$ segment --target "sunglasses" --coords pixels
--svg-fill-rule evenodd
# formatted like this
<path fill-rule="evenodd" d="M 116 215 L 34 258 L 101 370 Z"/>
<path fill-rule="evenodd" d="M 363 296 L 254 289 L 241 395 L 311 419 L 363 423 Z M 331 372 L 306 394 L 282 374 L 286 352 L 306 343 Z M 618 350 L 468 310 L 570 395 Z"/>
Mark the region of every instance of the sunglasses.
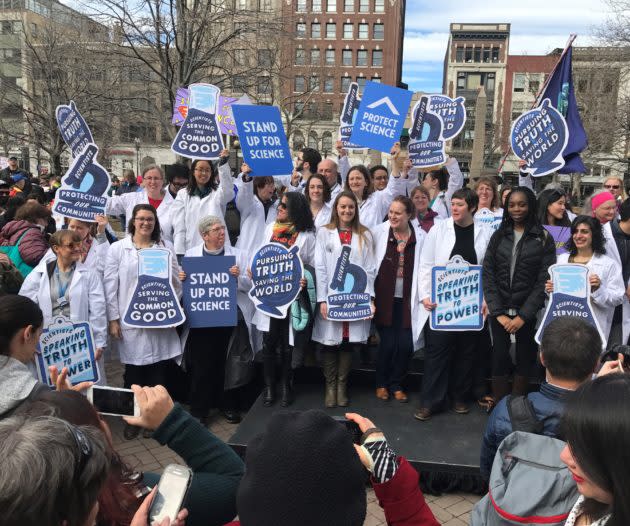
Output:
<path fill-rule="evenodd" d="M 604 188 L 609 189 L 619 189 L 620 187 L 620 185 L 604 185 Z"/>

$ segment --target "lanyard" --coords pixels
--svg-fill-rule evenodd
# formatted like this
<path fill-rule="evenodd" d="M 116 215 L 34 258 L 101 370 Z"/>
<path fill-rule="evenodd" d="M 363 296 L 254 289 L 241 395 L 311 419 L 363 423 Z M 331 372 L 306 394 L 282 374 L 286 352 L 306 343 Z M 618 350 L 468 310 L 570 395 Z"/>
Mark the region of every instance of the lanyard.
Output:
<path fill-rule="evenodd" d="M 55 268 L 55 273 L 57 278 L 58 288 L 58 297 L 60 301 L 66 296 L 67 290 L 71 282 L 70 278 L 65 285 L 62 285 L 60 273 L 58 265 L 56 265 Z M 74 267 L 73 265 L 72 269 L 74 272 Z"/>

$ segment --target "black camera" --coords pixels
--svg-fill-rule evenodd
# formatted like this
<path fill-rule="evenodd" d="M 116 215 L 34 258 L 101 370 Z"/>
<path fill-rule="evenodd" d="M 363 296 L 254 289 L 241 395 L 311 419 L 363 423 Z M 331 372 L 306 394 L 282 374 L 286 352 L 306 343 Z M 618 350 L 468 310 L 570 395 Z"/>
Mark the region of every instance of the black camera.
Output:
<path fill-rule="evenodd" d="M 610 350 L 608 350 L 603 353 L 601 358 L 602 362 L 610 361 L 614 361 L 618 360 L 618 356 L 619 354 L 623 355 L 623 367 L 625 371 L 630 371 L 630 345 L 624 345 L 618 344 L 613 346 Z"/>

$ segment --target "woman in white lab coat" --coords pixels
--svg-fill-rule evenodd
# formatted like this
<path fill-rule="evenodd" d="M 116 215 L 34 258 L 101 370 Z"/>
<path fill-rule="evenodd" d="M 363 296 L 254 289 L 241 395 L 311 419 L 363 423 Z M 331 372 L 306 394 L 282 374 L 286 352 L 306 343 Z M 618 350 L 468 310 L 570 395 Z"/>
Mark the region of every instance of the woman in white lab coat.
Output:
<path fill-rule="evenodd" d="M 428 172 L 424 177 L 422 184 L 431 194 L 430 208 L 436 212 L 440 218 L 444 219 L 451 216 L 451 199 L 454 192 L 463 187 L 464 179 L 457 160 L 453 157 L 449 157 L 444 165 L 439 169 Z"/>
<path fill-rule="evenodd" d="M 202 240 L 197 228 L 200 219 L 209 215 L 214 215 L 224 219 L 227 204 L 234 198 L 234 186 L 230 168 L 228 162 L 229 154 L 228 150 L 223 150 L 217 167 L 212 162 L 198 159 L 193 162 L 191 168 L 191 177 L 188 186 L 178 192 L 173 208 L 174 240 L 175 253 L 179 256 L 183 256 L 186 251 L 200 244 Z"/>
<path fill-rule="evenodd" d="M 109 250 L 105 268 L 104 279 L 110 335 L 118 340 L 117 344 L 121 363 L 125 364 L 124 386 L 128 388 L 133 384 L 147 386 L 162 385 L 166 383 L 171 360 L 181 355 L 181 344 L 175 328 L 133 328 L 125 324 L 123 318 L 134 293 L 138 278 L 138 251 L 147 248 L 167 248 L 172 251 L 172 245 L 161 240 L 159 222 L 155 209 L 149 204 L 140 204 L 134 207 L 130 221 L 129 236 L 111 245 Z M 171 265 L 171 282 L 177 296 L 181 295 L 181 283 L 178 276 L 179 268 L 172 252 Z M 138 428 L 126 427 L 125 438 L 137 436 Z"/>
<path fill-rule="evenodd" d="M 48 326 L 54 317 L 62 315 L 74 322 L 89 322 L 94 337 L 95 353 L 99 365 L 100 384 L 106 384 L 103 354 L 107 341 L 107 330 L 105 297 L 101 279 L 93 269 L 79 263 L 83 249 L 81 235 L 71 230 L 61 230 L 52 235 L 50 242 L 54 256 L 51 260 L 44 258 L 26 278 L 20 291 L 20 295 L 28 297 L 38 304 L 44 316 L 44 328 Z"/>
<path fill-rule="evenodd" d="M 113 196 L 108 198 L 105 214 L 115 216 L 125 215 L 128 225 L 122 225 L 125 231 L 128 232 L 129 223 L 134 207 L 138 204 L 150 204 L 156 209 L 161 229 L 161 239 L 171 242 L 173 241 L 173 205 L 175 201 L 170 192 L 166 191 L 164 173 L 161 167 L 153 164 L 145 167 L 142 173 L 143 187 L 142 191 L 126 193 L 118 196 Z"/>
<path fill-rule="evenodd" d="M 611 221 L 603 225 L 603 231 L 606 241 L 607 255 L 613 259 L 622 271 L 623 277 L 622 260 L 615 236 L 613 233 L 613 228 L 620 230 L 625 234 L 621 229 L 620 222 L 627 224 L 630 217 L 630 201 L 626 200 L 620 208 L 620 221 L 616 220 Z M 622 306 L 617 308 L 621 309 L 621 344 L 627 344 L 630 338 L 630 298 L 629 294 L 630 288 L 630 283 L 626 281 L 625 285 L 626 289 L 626 293 L 623 300 Z"/>
<path fill-rule="evenodd" d="M 623 282 L 621 269 L 614 259 L 607 255 L 606 241 L 599 221 L 592 217 L 582 215 L 575 218 L 571 225 L 571 236 L 566 246 L 568 253 L 557 255 L 557 264 L 574 263 L 582 264 L 590 268 L 588 277 L 591 287 L 591 303 L 594 313 L 603 335 L 603 343 L 606 347 L 612 324 L 615 308 L 623 302 L 626 289 Z M 553 283 L 550 279 L 546 285 L 546 292 L 553 292 Z"/>
<path fill-rule="evenodd" d="M 318 229 L 315 256 L 317 299 L 319 310 L 315 320 L 312 339 L 322 344 L 322 356 L 323 370 L 326 382 L 325 399 L 326 407 L 345 406 L 349 403 L 347 393 L 347 379 L 352 365 L 353 351 L 368 340 L 370 328 L 370 319 L 348 322 L 328 320 L 327 298 L 329 286 L 336 268 L 342 245 L 349 245 L 351 249 L 349 262 L 362 268 L 367 273 L 367 284 L 366 291 L 374 299 L 375 259 L 373 237 L 369 229 L 360 222 L 358 200 L 353 192 L 343 191 L 335 199 L 330 223 Z M 372 300 L 372 316 L 374 312 L 374 304 Z"/>
<path fill-rule="evenodd" d="M 325 177 L 319 174 L 313 174 L 308 180 L 306 184 L 304 193 L 308 202 L 312 214 L 316 229 L 330 222 L 331 210 L 331 194 L 330 187 Z"/>
<path fill-rule="evenodd" d="M 292 347 L 294 343 L 290 309 L 283 319 L 271 317 L 256 308 L 253 320 L 254 325 L 263 333 L 263 359 L 265 388 L 263 399 L 264 406 L 271 406 L 275 401 L 275 377 L 276 353 L 280 353 L 282 366 L 281 385 L 281 405 L 285 407 L 291 404 L 293 399 L 292 386 Z M 281 198 L 278 204 L 276 221 L 266 227 L 260 246 L 273 242 L 281 244 L 287 248 L 294 246 L 299 247 L 299 255 L 304 265 L 313 265 L 315 246 L 314 224 L 306 199 L 301 192 L 286 192 Z M 304 286 L 305 280 L 300 284 Z"/>

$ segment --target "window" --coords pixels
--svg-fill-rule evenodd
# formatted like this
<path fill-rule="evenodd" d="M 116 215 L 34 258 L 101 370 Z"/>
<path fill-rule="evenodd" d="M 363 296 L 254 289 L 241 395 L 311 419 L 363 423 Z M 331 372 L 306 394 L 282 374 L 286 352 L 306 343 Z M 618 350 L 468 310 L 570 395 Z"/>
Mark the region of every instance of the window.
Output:
<path fill-rule="evenodd" d="M 465 89 L 466 85 L 466 74 L 464 73 L 458 73 L 457 82 L 457 89 Z"/>
<path fill-rule="evenodd" d="M 297 0 L 297 2 L 296 11 L 301 12 L 306 12 L 307 8 L 307 4 L 306 0 Z"/>
<path fill-rule="evenodd" d="M 344 0 L 344 12 L 353 12 L 354 10 L 354 0 Z"/>
<path fill-rule="evenodd" d="M 326 26 L 326 38 L 336 39 L 336 23 L 327 23 Z"/>
<path fill-rule="evenodd" d="M 305 65 L 306 53 L 307 52 L 303 49 L 299 49 L 299 48 L 295 50 L 295 65 Z"/>
<path fill-rule="evenodd" d="M 299 21 L 296 25 L 296 36 L 300 38 L 304 38 L 306 35 L 306 24 Z"/>
<path fill-rule="evenodd" d="M 325 54 L 325 61 L 326 65 L 335 65 L 335 50 L 333 49 L 326 49 Z"/>
<path fill-rule="evenodd" d="M 490 61 L 490 55 L 491 51 L 490 48 L 484 48 L 483 51 L 483 62 L 485 63 L 489 63 Z"/>
<path fill-rule="evenodd" d="M 493 92 L 495 88 L 495 74 L 493 73 L 489 73 L 486 78 L 485 85 L 486 92 Z"/>
<path fill-rule="evenodd" d="M 358 38 L 361 39 L 368 39 L 369 37 L 369 24 L 363 23 L 359 23 L 358 26 Z"/>
<path fill-rule="evenodd" d="M 258 77 L 257 88 L 257 93 L 260 94 L 270 94 L 271 92 L 271 78 L 268 76 L 260 76 L 262 77 Z"/>
<path fill-rule="evenodd" d="M 518 101 L 512 103 L 512 107 L 511 118 L 512 121 L 516 120 L 520 115 L 526 111 L 526 109 L 525 102 Z"/>
<path fill-rule="evenodd" d="M 479 73 L 468 73 L 466 79 L 466 89 L 471 90 L 475 90 L 479 88 L 482 84 L 482 75 Z"/>
<path fill-rule="evenodd" d="M 498 62 L 499 60 L 499 47 L 493 47 L 492 50 L 491 54 L 492 58 L 492 62 Z"/>
<path fill-rule="evenodd" d="M 372 66 L 377 67 L 382 67 L 383 63 L 383 51 L 381 50 L 373 50 L 372 55 Z"/>
<path fill-rule="evenodd" d="M 330 76 L 325 78 L 324 83 L 324 87 L 323 91 L 326 93 L 330 93 L 334 92 L 334 81 L 333 77 L 330 77 Z"/>
<path fill-rule="evenodd" d="M 306 112 L 310 118 L 315 118 L 317 117 L 318 110 L 317 103 L 316 101 L 313 101 L 309 102 Z"/>
<path fill-rule="evenodd" d="M 341 92 L 343 93 L 347 93 L 349 89 L 351 81 L 351 77 L 344 76 L 346 77 L 341 77 Z"/>
<path fill-rule="evenodd" d="M 310 56 L 310 64 L 313 65 L 319 65 L 321 60 L 320 50 L 318 49 L 311 49 Z"/>
<path fill-rule="evenodd" d="M 366 50 L 357 50 L 357 66 L 367 66 L 368 64 L 368 51 Z"/>
<path fill-rule="evenodd" d="M 364 13 L 369 12 L 370 4 L 370 0 L 359 0 L 359 12 Z"/>
<path fill-rule="evenodd" d="M 322 151 L 327 152 L 325 151 L 332 152 L 332 133 L 328 131 L 322 133 Z M 324 115 L 326 116 L 327 112 L 326 111 L 326 106 L 330 106 L 330 117 L 327 118 L 332 119 L 332 103 L 326 103 L 324 106 Z"/>
<path fill-rule="evenodd" d="M 311 38 L 321 38 L 321 24 L 319 23 L 315 23 L 315 22 L 311 24 Z"/>
<path fill-rule="evenodd" d="M 474 59 L 473 57 L 474 62 L 478 63 L 481 62 L 481 55 L 482 49 L 478 47 L 475 47 L 474 50 Z"/>
<path fill-rule="evenodd" d="M 333 106 L 332 102 L 325 102 L 323 105 L 322 109 L 321 118 L 325 120 L 332 120 L 333 116 Z M 324 137 L 322 137 L 322 142 L 324 142 Z M 327 150 L 330 151 L 330 148 Z M 323 149 L 326 150 L 326 148 Z"/>
<path fill-rule="evenodd" d="M 305 77 L 301 76 L 296 76 L 295 79 L 294 91 L 297 92 L 304 92 L 306 89 L 306 82 Z"/>
<path fill-rule="evenodd" d="M 310 77 L 309 82 L 309 90 L 313 92 L 315 92 L 319 91 L 319 78 L 314 75 Z"/>
<path fill-rule="evenodd" d="M 513 92 L 525 92 L 526 80 L 526 75 L 524 74 L 519 73 L 515 73 L 514 76 Z"/>
<path fill-rule="evenodd" d="M 5 20 L 4 20 L 0 22 L 0 34 L 9 34 L 13 33 L 13 27 L 11 21 Z"/>
<path fill-rule="evenodd" d="M 312 0 L 312 10 L 315 12 L 322 12 L 322 0 Z"/>
<path fill-rule="evenodd" d="M 319 148 L 317 132 L 311 131 L 308 136 L 308 140 L 307 145 L 310 148 L 312 148 L 317 150 Z"/>
<path fill-rule="evenodd" d="M 464 60 L 467 64 L 468 63 L 472 62 L 473 54 L 473 49 L 471 48 L 465 48 L 464 53 Z"/>
<path fill-rule="evenodd" d="M 296 101 L 294 108 L 294 114 L 296 118 L 302 118 L 304 111 L 304 103 L 301 101 Z M 294 138 L 294 149 L 300 149 L 304 147 L 304 141 L 303 136 L 302 137 L 300 132 L 296 133 L 297 138 L 301 136 L 301 142 L 298 142 L 299 146 L 296 146 L 296 138 Z"/>
<path fill-rule="evenodd" d="M 240 10 L 244 10 L 247 9 L 247 0 L 237 0 L 237 6 L 236 8 Z"/>
<path fill-rule="evenodd" d="M 353 24 L 351 23 L 344 23 L 343 26 L 343 38 L 346 39 L 352 39 L 353 37 Z"/>
<path fill-rule="evenodd" d="M 384 24 L 380 23 L 375 23 L 373 27 L 373 38 L 377 40 L 383 40 L 384 38 Z"/>
<path fill-rule="evenodd" d="M 327 0 L 326 4 L 327 8 L 327 12 L 336 12 L 336 4 L 337 4 L 336 0 Z"/>
<path fill-rule="evenodd" d="M 247 61 L 248 63 L 247 56 L 247 51 L 244 49 L 235 49 L 234 52 L 234 58 L 236 65 L 246 65 Z"/>
<path fill-rule="evenodd" d="M 371 81 L 377 83 L 381 83 L 382 81 L 381 77 L 379 76 L 373 76 L 375 77 L 371 77 Z"/>
<path fill-rule="evenodd" d="M 377 13 L 384 13 L 385 11 L 385 0 L 375 0 L 374 7 L 374 12 Z"/>
<path fill-rule="evenodd" d="M 458 62 L 463 62 L 464 60 L 464 48 L 461 46 L 457 46 L 456 51 L 456 56 L 455 61 Z"/>
<path fill-rule="evenodd" d="M 297 130 L 293 133 L 293 150 L 301 150 L 304 146 L 304 137 L 301 131 Z M 295 107 L 295 113 L 297 114 L 303 110 L 303 103 L 300 102 L 296 102 Z"/>
<path fill-rule="evenodd" d="M 273 10 L 272 4 L 272 0 L 259 0 L 259 10 L 265 12 L 269 12 Z"/>
<path fill-rule="evenodd" d="M 361 93 L 362 93 L 366 83 L 366 77 L 357 77 L 356 81 L 358 85 L 359 91 Z"/>
<path fill-rule="evenodd" d="M 343 49 L 345 50 L 342 50 L 342 65 L 345 66 L 352 66 L 352 50 L 347 49 Z"/>
<path fill-rule="evenodd" d="M 538 80 L 530 80 L 529 83 L 529 89 L 530 93 L 535 94 L 537 94 L 540 87 L 540 81 Z"/>
<path fill-rule="evenodd" d="M 258 60 L 259 66 L 264 67 L 262 68 L 267 68 L 271 67 L 272 61 L 272 57 L 271 50 L 267 49 L 258 49 Z"/>
<path fill-rule="evenodd" d="M 242 93 L 247 91 L 248 86 L 247 81 L 247 77 L 243 75 L 234 75 L 232 81 L 233 91 Z"/>

